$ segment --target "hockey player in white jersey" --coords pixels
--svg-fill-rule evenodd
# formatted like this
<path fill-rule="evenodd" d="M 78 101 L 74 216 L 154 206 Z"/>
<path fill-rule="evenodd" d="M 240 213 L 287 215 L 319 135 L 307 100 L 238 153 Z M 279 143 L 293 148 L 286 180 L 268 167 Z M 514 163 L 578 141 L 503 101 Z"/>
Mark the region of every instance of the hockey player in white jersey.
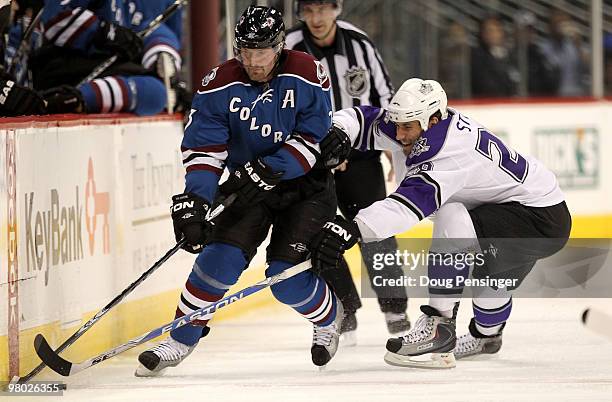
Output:
<path fill-rule="evenodd" d="M 468 333 L 456 339 L 455 320 L 463 287 L 458 285 L 451 289 L 429 286 L 430 304 L 421 307 L 423 314 L 405 337 L 388 339 L 385 361 L 391 365 L 438 368 L 455 367 L 455 359 L 487 353 L 496 353 L 501 347 L 502 331 L 509 317 L 512 305 L 512 293 L 530 271 L 538 259 L 552 255 L 566 244 L 571 227 L 571 217 L 554 174 L 535 158 L 515 152 L 486 128 L 474 120 L 447 106 L 446 93 L 437 81 L 413 78 L 403 84 L 386 110 L 374 107 L 360 106 L 339 111 L 334 116 L 335 129 L 346 134 L 356 149 L 385 149 L 394 151 L 394 157 L 404 157 L 406 161 L 405 178 L 395 192 L 359 212 L 352 222 L 339 217 L 327 223 L 312 244 L 313 260 L 334 265 L 359 238 L 366 242 L 379 240 L 404 232 L 435 212 L 432 248 L 437 244 L 451 244 L 453 239 L 464 239 L 453 253 L 477 252 L 492 246 L 499 248 L 499 255 L 487 257 L 485 264 L 473 268 L 472 278 L 512 278 L 514 285 L 507 287 L 481 287 L 473 296 L 474 317 L 470 323 Z M 428 280 L 456 277 L 459 267 L 438 266 L 430 260 L 428 266 Z"/>

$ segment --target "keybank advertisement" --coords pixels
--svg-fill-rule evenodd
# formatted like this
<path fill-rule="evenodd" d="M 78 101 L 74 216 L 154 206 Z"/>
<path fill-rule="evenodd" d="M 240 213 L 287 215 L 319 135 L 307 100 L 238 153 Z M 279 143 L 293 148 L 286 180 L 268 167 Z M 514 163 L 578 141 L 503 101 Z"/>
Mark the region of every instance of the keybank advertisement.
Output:
<path fill-rule="evenodd" d="M 72 127 L 57 129 L 33 129 L 27 134 L 17 136 L 17 166 L 18 178 L 16 196 L 18 223 L 18 243 L 20 294 L 29 296 L 20 298 L 22 320 L 34 326 L 37 314 L 35 306 L 56 306 L 48 309 L 49 313 L 65 311 L 68 316 L 60 317 L 45 317 L 46 322 L 51 318 L 66 321 L 79 318 L 89 300 L 99 300 L 98 296 L 104 296 L 106 289 L 105 282 L 96 281 L 97 277 L 111 266 L 111 257 L 115 242 L 116 215 L 114 201 L 114 172 L 111 168 L 113 156 L 113 132 L 96 126 L 87 128 L 88 132 L 85 136 L 82 127 Z M 87 288 L 88 299 L 83 298 L 83 288 Z"/>
<path fill-rule="evenodd" d="M 182 135 L 181 120 L 170 118 L 70 121 L 65 125 L 48 122 L 18 129 L 0 125 L 2 137 L 0 158 L 4 171 L 0 180 L 0 217 L 3 229 L 0 235 L 0 290 L 4 295 L 0 300 L 0 309 L 6 313 L 0 315 L 0 336 L 8 335 L 8 367 L 0 366 L 0 375 L 4 379 L 18 373 L 20 360 L 30 365 L 37 360 L 32 349 L 24 345 L 32 341 L 23 331 L 51 323 L 49 336 L 52 341 L 59 331 L 82 326 L 83 314 L 99 310 L 137 278 L 175 244 L 169 211 L 171 196 L 184 190 L 184 172 L 180 150 Z M 181 250 L 124 299 L 123 303 L 181 288 L 192 266 L 195 256 Z M 133 320 L 111 313 L 104 320 L 114 326 L 105 339 L 109 345 L 127 339 Z M 149 314 L 153 308 L 157 318 L 174 317 L 174 302 L 141 306 Z"/>
<path fill-rule="evenodd" d="M 120 125 L 114 124 L 27 130 L 16 136 L 17 174 L 16 208 L 18 241 L 19 312 L 21 330 L 57 320 L 66 328 L 80 322 L 83 312 L 98 310 L 147 269 L 175 243 L 169 211 L 171 194 L 183 192 L 184 172 L 179 148 L 182 135 L 180 122 L 161 122 Z M 192 254 L 180 252 L 156 272 L 155 276 L 132 292 L 126 301 L 177 288 L 182 285 L 193 263 Z"/>

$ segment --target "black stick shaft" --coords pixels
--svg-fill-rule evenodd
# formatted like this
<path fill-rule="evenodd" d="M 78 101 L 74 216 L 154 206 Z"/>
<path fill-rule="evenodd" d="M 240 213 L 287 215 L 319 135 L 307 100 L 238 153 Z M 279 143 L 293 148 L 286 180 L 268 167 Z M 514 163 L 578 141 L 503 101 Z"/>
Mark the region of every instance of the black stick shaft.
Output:
<path fill-rule="evenodd" d="M 7 69 L 8 74 L 12 74 L 17 63 L 21 58 L 22 55 L 25 51 L 30 45 L 30 39 L 33 32 L 35 28 L 39 23 L 43 13 L 44 8 L 41 8 L 35 17 L 31 21 L 24 33 L 21 42 L 14 55 L 10 62 L 10 64 Z"/>

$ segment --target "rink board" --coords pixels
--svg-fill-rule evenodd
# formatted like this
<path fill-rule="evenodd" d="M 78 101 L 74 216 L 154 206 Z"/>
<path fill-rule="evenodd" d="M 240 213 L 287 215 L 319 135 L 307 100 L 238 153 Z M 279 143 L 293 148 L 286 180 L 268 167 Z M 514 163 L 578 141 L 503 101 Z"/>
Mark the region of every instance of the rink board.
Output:
<path fill-rule="evenodd" d="M 0 123 L 0 162 L 5 168 L 0 178 L 0 295 L 0 381 L 18 373 L 23 375 L 38 363 L 32 348 L 32 339 L 37 332 L 43 333 L 54 347 L 60 343 L 145 270 L 174 243 L 168 210 L 170 195 L 183 191 L 183 172 L 179 147 L 182 136 L 181 122 L 173 117 L 138 118 L 114 115 L 30 121 L 23 119 L 11 119 Z M 477 119 L 507 140 L 516 149 L 540 158 L 558 174 L 574 218 L 572 237 L 612 237 L 612 215 L 611 198 L 612 164 L 604 158 L 602 149 L 612 149 L 612 123 L 599 117 L 612 113 L 612 106 L 607 101 L 548 105 L 473 105 L 460 107 L 462 112 Z M 110 313 L 66 352 L 68 358 L 82 358 L 109 348 L 172 318 L 179 290 L 191 268 L 194 257 L 181 251 L 137 289 L 123 304 Z M 266 291 L 220 312 L 216 319 L 227 319 L 274 302 L 272 296 Z M 263 256 L 261 252 L 235 288 L 243 287 L 263 277 Z M 423 237 L 431 234 L 431 225 L 425 223 L 414 231 L 414 236 Z M 358 270 L 358 251 L 351 250 L 350 265 Z"/>

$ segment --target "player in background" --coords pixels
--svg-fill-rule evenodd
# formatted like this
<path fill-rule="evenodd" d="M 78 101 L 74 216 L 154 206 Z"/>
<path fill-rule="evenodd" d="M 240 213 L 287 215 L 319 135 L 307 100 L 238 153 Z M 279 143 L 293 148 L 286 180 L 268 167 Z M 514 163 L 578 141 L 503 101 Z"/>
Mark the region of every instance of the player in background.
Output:
<path fill-rule="evenodd" d="M 330 83 L 323 66 L 310 55 L 284 49 L 285 31 L 281 14 L 274 8 L 250 6 L 242 14 L 235 28 L 234 58 L 216 67 L 205 77 L 194 99 L 182 146 L 186 178 L 185 193 L 173 197 L 172 215 L 177 240 L 184 236 L 187 241 L 186 250 L 198 254 L 177 306 L 176 318 L 207 306 L 222 298 L 247 266 L 272 227 L 271 239 L 267 251 L 267 276 L 274 275 L 309 258 L 307 246 L 325 221 L 333 217 L 336 209 L 332 175 L 329 169 L 312 169 L 320 154 L 320 143 L 331 126 Z M 324 365 L 335 355 L 343 313 L 342 305 L 325 281 L 309 270 L 271 286 L 274 296 L 313 324 L 312 362 L 318 366 Z M 165 368 L 177 365 L 192 352 L 201 337 L 209 332 L 206 318 L 172 331 L 169 337 L 156 346 L 140 354 L 136 376 L 155 376 Z M 238 199 L 220 215 L 213 226 L 203 219 L 215 199 L 237 193 Z M 230 172 L 229 179 L 218 187 L 220 176 L 226 166 Z"/>
<path fill-rule="evenodd" d="M 28 59 L 32 49 L 38 49 L 43 43 L 42 27 L 39 23 L 32 31 L 28 43 L 23 43 L 24 32 L 28 29 L 31 23 L 39 13 L 44 4 L 44 0 L 16 0 L 11 2 L 11 17 L 5 33 L 6 40 L 5 44 L 3 64 L 6 71 L 14 76 L 15 81 L 20 85 L 32 88 L 31 75 L 28 70 Z M 17 51 L 20 46 L 22 46 L 20 54 L 16 55 Z"/>
<path fill-rule="evenodd" d="M 360 105 L 387 106 L 393 94 L 393 88 L 385 66 L 379 53 L 367 34 L 350 23 L 337 19 L 342 9 L 342 0 L 297 0 L 296 5 L 297 16 L 302 22 L 287 33 L 287 48 L 306 52 L 319 59 L 330 75 L 334 110 Z M 359 210 L 386 197 L 385 179 L 378 150 L 353 150 L 346 161 L 335 170 L 336 193 L 340 210 L 347 219 L 352 220 Z M 355 344 L 357 321 L 355 313 L 362 305 L 346 261 L 343 260 L 339 269 L 322 270 L 322 275 L 335 290 L 343 303 L 345 314 L 342 329 L 345 344 Z M 407 301 L 405 288 L 385 289 L 375 288 L 380 308 L 384 315 L 390 334 L 403 333 L 411 326 L 406 313 Z M 359 243 L 364 264 L 370 278 L 382 274 L 373 269 L 373 254 L 393 252 L 398 247 L 395 238 L 391 237 L 376 243 Z M 402 275 L 401 266 L 394 266 L 382 273 L 385 277 L 398 278 Z"/>
<path fill-rule="evenodd" d="M 35 7 L 35 1 L 18 0 L 12 2 L 4 1 L 0 1 L 0 33 L 3 33 L 0 43 L 0 57 L 5 62 L 0 64 L 0 116 L 5 117 L 10 117 L 26 115 L 46 114 L 46 105 L 43 99 L 38 93 L 24 85 L 21 84 L 14 74 L 9 74 L 8 69 L 11 58 L 5 37 L 11 37 L 12 30 L 13 26 L 19 26 L 19 30 L 25 29 L 31 19 L 32 14 L 36 12 Z"/>
<path fill-rule="evenodd" d="M 161 55 L 168 55 L 177 72 L 181 67 L 180 45 L 181 27 L 180 9 L 143 41 L 136 33 L 144 29 L 148 23 L 171 4 L 173 0 L 69 0 L 65 1 L 45 0 L 43 18 L 45 44 L 30 57 L 29 66 L 33 72 L 33 83 L 36 90 L 42 91 L 51 113 L 96 113 L 131 112 L 141 115 L 159 114 L 167 105 L 167 94 L 158 68 Z M 78 83 L 93 71 L 98 65 L 116 53 L 120 59 L 95 79 L 77 87 Z"/>
<path fill-rule="evenodd" d="M 467 334 L 457 339 L 455 333 L 455 319 L 463 287 L 446 288 L 429 286 L 429 305 L 420 307 L 423 314 L 405 337 L 388 339 L 385 359 L 390 365 L 449 368 L 455 366 L 455 354 L 458 358 L 496 352 L 501 348 L 502 332 L 512 308 L 512 292 L 530 271 L 538 259 L 552 255 L 563 247 L 570 235 L 571 217 L 554 174 L 533 157 L 516 153 L 481 124 L 447 105 L 446 93 L 437 81 L 413 78 L 405 82 L 395 95 L 387 109 L 365 106 L 360 106 L 336 112 L 333 124 L 349 137 L 353 146 L 359 149 L 381 149 L 402 150 L 406 156 L 407 174 L 396 191 L 386 198 L 362 210 L 350 222 L 340 217 L 327 223 L 314 241 L 313 262 L 320 260 L 327 264 L 339 264 L 342 253 L 360 240 L 367 241 L 384 238 L 406 231 L 421 220 L 435 212 L 432 246 L 438 244 L 457 255 L 481 251 L 493 246 L 498 252 L 495 257 L 491 254 L 484 258 L 485 263 L 473 268 L 473 278 L 517 278 L 516 286 L 504 288 L 483 287 L 478 289 L 473 299 L 473 316 Z M 429 260 L 428 277 L 441 280 L 459 275 L 467 277 L 469 269 L 460 269 L 452 263 L 448 266 Z M 453 244 L 454 239 L 460 239 L 460 245 Z"/>

